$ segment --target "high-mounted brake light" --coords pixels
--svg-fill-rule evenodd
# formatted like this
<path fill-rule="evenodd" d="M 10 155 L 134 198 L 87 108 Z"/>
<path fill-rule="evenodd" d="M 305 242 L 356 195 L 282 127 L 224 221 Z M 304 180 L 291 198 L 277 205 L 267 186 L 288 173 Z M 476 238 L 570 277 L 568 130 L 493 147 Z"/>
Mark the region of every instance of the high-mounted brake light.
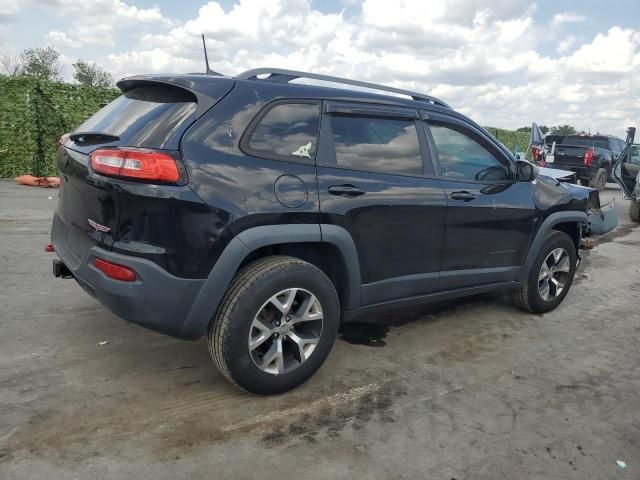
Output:
<path fill-rule="evenodd" d="M 98 258 L 94 258 L 93 265 L 108 277 L 117 280 L 131 282 L 136 280 L 136 273 L 131 269 L 125 266 L 117 264 L 104 260 Z"/>
<path fill-rule="evenodd" d="M 587 166 L 591 166 L 593 159 L 593 157 L 594 153 L 593 148 L 590 148 L 585 151 L 584 158 L 584 165 Z"/>
<path fill-rule="evenodd" d="M 105 149 L 96 149 L 91 154 L 91 165 L 94 172 L 109 176 L 163 182 L 175 182 L 179 180 L 180 176 L 175 159 L 165 153 L 143 150 Z"/>

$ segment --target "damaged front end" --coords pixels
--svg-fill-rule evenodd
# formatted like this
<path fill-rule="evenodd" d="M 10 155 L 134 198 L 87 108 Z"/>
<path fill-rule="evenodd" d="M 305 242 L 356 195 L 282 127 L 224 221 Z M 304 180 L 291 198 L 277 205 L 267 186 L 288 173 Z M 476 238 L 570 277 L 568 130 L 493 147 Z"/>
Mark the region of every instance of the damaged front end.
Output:
<path fill-rule="evenodd" d="M 587 219 L 587 225 L 585 235 L 588 236 L 592 234 L 603 235 L 613 230 L 618 224 L 618 220 L 616 208 L 615 199 L 613 199 L 605 205 L 601 205 L 600 197 L 597 190 L 592 190 L 589 194 L 588 200 Z"/>

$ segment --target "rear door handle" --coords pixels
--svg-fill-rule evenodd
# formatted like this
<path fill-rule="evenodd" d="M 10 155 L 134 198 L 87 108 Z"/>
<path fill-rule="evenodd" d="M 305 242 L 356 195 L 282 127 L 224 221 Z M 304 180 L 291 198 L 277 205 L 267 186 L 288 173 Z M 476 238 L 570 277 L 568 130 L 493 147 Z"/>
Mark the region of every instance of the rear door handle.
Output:
<path fill-rule="evenodd" d="M 455 200 L 460 200 L 466 202 L 470 201 L 476 198 L 476 195 L 472 193 L 465 191 L 461 191 L 457 192 L 453 192 L 450 197 Z"/>
<path fill-rule="evenodd" d="M 328 192 L 333 195 L 352 198 L 365 194 L 365 190 L 350 184 L 345 184 L 343 185 L 333 185 L 328 187 Z"/>

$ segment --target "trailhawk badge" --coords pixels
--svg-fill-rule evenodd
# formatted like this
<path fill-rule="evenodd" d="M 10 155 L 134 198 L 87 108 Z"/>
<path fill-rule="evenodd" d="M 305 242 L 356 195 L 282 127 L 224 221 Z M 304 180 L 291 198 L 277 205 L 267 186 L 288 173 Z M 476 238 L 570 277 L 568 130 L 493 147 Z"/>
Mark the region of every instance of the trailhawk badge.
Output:
<path fill-rule="evenodd" d="M 106 226 L 100 224 L 91 219 L 88 219 L 88 224 L 95 230 L 99 232 L 110 232 L 110 228 Z"/>

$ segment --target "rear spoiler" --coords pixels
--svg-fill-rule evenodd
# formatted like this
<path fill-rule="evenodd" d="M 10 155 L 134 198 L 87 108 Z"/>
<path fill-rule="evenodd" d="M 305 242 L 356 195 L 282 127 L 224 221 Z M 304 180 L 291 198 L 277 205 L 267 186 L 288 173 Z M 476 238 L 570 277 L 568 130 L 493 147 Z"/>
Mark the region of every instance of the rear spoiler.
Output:
<path fill-rule="evenodd" d="M 235 82 L 232 78 L 228 77 L 195 74 L 193 75 L 178 75 L 174 76 L 166 75 L 140 75 L 123 78 L 116 83 L 117 87 L 124 93 L 134 88 L 149 85 L 167 85 L 185 90 L 193 94 L 197 101 L 197 108 L 195 114 L 196 119 L 200 117 L 234 88 Z"/>

